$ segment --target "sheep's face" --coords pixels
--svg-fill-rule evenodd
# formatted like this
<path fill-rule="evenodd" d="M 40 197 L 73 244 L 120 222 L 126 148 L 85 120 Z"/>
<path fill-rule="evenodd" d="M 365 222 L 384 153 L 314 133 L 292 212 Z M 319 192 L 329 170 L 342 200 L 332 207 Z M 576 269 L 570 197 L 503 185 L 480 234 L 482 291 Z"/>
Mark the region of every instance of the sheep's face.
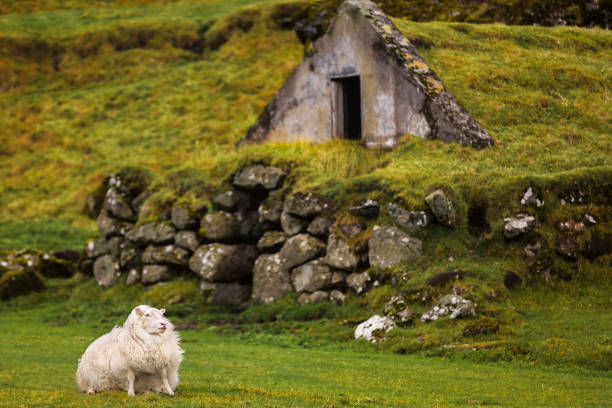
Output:
<path fill-rule="evenodd" d="M 167 328 L 168 324 L 167 319 L 163 316 L 165 312 L 165 309 L 157 309 L 152 307 L 144 306 L 140 306 L 135 309 L 135 311 L 141 322 L 142 326 L 148 333 L 153 334 L 160 334 L 165 332 Z"/>

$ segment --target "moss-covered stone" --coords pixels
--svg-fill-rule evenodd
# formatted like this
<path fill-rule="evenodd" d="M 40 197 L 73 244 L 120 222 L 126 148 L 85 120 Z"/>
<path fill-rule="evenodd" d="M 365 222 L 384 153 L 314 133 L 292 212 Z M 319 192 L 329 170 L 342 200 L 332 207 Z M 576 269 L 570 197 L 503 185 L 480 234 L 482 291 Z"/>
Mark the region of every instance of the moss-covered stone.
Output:
<path fill-rule="evenodd" d="M 27 294 L 34 291 L 41 291 L 45 286 L 41 277 L 37 274 L 33 268 L 27 267 L 20 267 L 13 270 L 10 270 L 5 267 L 0 267 L 0 299 L 5 300 L 15 297 Z"/>

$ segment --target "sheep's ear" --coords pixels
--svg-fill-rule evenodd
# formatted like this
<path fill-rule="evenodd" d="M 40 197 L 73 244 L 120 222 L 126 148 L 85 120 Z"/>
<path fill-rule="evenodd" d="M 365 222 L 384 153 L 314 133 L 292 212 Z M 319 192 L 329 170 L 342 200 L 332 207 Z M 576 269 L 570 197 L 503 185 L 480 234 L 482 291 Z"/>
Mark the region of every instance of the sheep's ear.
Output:
<path fill-rule="evenodd" d="M 160 309 L 161 314 L 164 315 L 164 314 L 166 310 L 164 309 Z"/>
<path fill-rule="evenodd" d="M 138 316 L 142 316 L 144 312 L 139 308 L 136 308 L 135 311 Z"/>

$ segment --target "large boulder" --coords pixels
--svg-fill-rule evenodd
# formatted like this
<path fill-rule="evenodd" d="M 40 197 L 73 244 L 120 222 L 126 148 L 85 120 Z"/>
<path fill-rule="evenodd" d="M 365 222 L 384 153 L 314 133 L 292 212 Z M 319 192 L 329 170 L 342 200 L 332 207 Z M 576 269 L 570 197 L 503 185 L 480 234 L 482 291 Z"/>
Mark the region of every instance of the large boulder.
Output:
<path fill-rule="evenodd" d="M 170 245 L 158 246 L 149 245 L 142 254 L 142 261 L 146 264 L 162 264 L 179 265 L 177 266 L 185 265 L 189 262 L 190 254 L 191 253 L 187 250 L 171 244 Z"/>
<path fill-rule="evenodd" d="M 286 175 L 281 169 L 274 167 L 268 167 L 261 165 L 253 165 L 255 166 L 245 167 L 240 171 L 234 175 L 233 182 L 234 186 L 241 188 L 252 190 L 262 189 L 273 190 L 281 187 Z"/>
<path fill-rule="evenodd" d="M 33 291 L 41 291 L 45 286 L 40 276 L 35 272 L 34 268 L 16 264 L 5 261 L 0 262 L 0 300 L 6 300 L 15 297 L 27 294 Z"/>
<path fill-rule="evenodd" d="M 431 210 L 439 223 L 449 226 L 453 226 L 456 220 L 456 214 L 451 201 L 447 197 L 445 193 L 441 190 L 436 190 L 430 194 L 425 198 L 425 202 Z"/>
<path fill-rule="evenodd" d="M 300 217 L 292 215 L 285 211 L 282 211 L 280 219 L 282 229 L 287 235 L 292 236 L 304 231 L 305 231 L 309 223 L 309 221 Z"/>
<path fill-rule="evenodd" d="M 296 292 L 314 292 L 318 290 L 327 289 L 331 287 L 331 284 L 333 272 L 324 262 L 323 257 L 315 260 L 311 261 L 292 270 L 291 275 L 291 281 Z"/>
<path fill-rule="evenodd" d="M 355 293 L 360 294 L 365 293 L 371 285 L 371 278 L 368 271 L 365 271 L 360 273 L 352 273 L 346 277 L 346 285 L 354 291 Z"/>
<path fill-rule="evenodd" d="M 357 204 L 349 208 L 349 213 L 356 216 L 372 217 L 376 217 L 379 213 L 380 206 L 378 202 L 374 200 L 367 200 Z"/>
<path fill-rule="evenodd" d="M 458 295 L 445 295 L 439 302 L 439 303 L 430 310 L 421 316 L 421 322 L 427 322 L 434 321 L 447 316 L 452 319 L 463 317 L 475 316 L 475 306 L 473 302 Z"/>
<path fill-rule="evenodd" d="M 126 234 L 126 238 L 136 245 L 143 246 L 150 243 L 159 245 L 173 243 L 176 230 L 171 226 L 164 223 L 147 223 L 134 228 Z"/>
<path fill-rule="evenodd" d="M 253 272 L 253 287 L 252 300 L 257 303 L 262 303 L 267 304 L 275 301 L 281 299 L 284 295 L 292 290 L 289 270 L 284 264 L 280 254 L 265 254 L 257 258 Z"/>
<path fill-rule="evenodd" d="M 402 296 L 393 296 L 385 305 L 383 311 L 384 315 L 392 319 L 397 325 L 401 326 L 405 326 L 411 324 L 415 313 L 408 305 Z"/>
<path fill-rule="evenodd" d="M 176 233 L 174 240 L 176 245 L 180 247 L 188 250 L 194 252 L 200 245 L 196 232 L 192 231 L 180 231 Z"/>
<path fill-rule="evenodd" d="M 172 223 L 177 229 L 181 230 L 194 229 L 198 227 L 199 221 L 199 217 L 197 213 L 189 208 L 189 206 L 185 204 L 177 204 L 172 207 L 171 212 L 171 219 Z"/>
<path fill-rule="evenodd" d="M 236 211 L 240 209 L 245 210 L 251 207 L 251 198 L 250 194 L 244 191 L 240 190 L 231 190 L 220 194 L 213 198 L 212 203 L 216 209 L 228 212 L 232 212 Z"/>
<path fill-rule="evenodd" d="M 119 263 L 122 270 L 133 268 L 142 263 L 142 251 L 138 248 L 130 246 L 124 248 L 121 252 L 119 259 Z"/>
<path fill-rule="evenodd" d="M 285 201 L 283 211 L 289 214 L 301 217 L 309 217 L 317 215 L 325 208 L 324 200 L 318 195 L 311 193 L 297 193 L 288 197 Z"/>
<path fill-rule="evenodd" d="M 288 239 L 283 246 L 279 254 L 284 265 L 289 269 L 302 264 L 323 254 L 326 247 L 324 243 L 317 238 L 304 234 L 299 234 Z"/>
<path fill-rule="evenodd" d="M 116 219 L 110 216 L 103 209 L 100 213 L 97 219 L 97 223 L 98 229 L 101 234 L 107 238 L 110 238 L 114 236 L 122 236 L 132 229 L 133 225 L 132 223 Z"/>
<path fill-rule="evenodd" d="M 236 241 L 240 234 L 240 224 L 234 214 L 223 211 L 219 211 L 219 212 L 208 214 L 202 218 L 201 223 L 200 235 L 205 239 L 210 241 L 229 242 Z"/>
<path fill-rule="evenodd" d="M 135 221 L 137 217 L 136 213 L 132 208 L 130 204 L 128 199 L 124 198 L 115 188 L 109 188 L 107 191 L 103 207 L 112 217 L 127 221 Z"/>
<path fill-rule="evenodd" d="M 371 265 L 382 268 L 390 268 L 404 261 L 417 258 L 421 254 L 422 248 L 422 242 L 415 238 L 410 237 L 409 235 L 395 227 L 385 227 L 375 226 L 373 230 L 371 238 L 369 241 L 369 260 Z"/>
<path fill-rule="evenodd" d="M 204 245 L 197 249 L 193 256 L 189 259 L 189 265 L 190 269 L 204 279 L 210 282 L 223 282 L 242 281 L 246 280 L 250 277 L 253 270 L 253 266 L 258 254 L 257 248 L 253 245 L 231 245 L 216 243 L 214 244 Z"/>
<path fill-rule="evenodd" d="M 387 206 L 387 212 L 394 222 L 398 226 L 407 232 L 410 236 L 415 236 L 417 235 L 432 222 L 432 218 L 430 214 L 425 211 L 409 211 L 398 205 L 390 202 Z"/>
<path fill-rule="evenodd" d="M 336 235 L 333 234 L 328 237 L 327 250 L 325 261 L 329 266 L 343 270 L 352 271 L 356 269 L 359 263 L 359 257 L 352 251 L 348 242 Z"/>
<path fill-rule="evenodd" d="M 307 226 L 307 231 L 309 234 L 319 238 L 323 238 L 324 239 L 328 237 L 333 226 L 336 221 L 330 217 L 324 216 L 318 216 Z"/>
<path fill-rule="evenodd" d="M 142 269 L 142 275 L 141 280 L 143 284 L 151 284 L 171 280 L 174 276 L 173 271 L 166 265 L 145 265 Z"/>
<path fill-rule="evenodd" d="M 280 199 L 271 196 L 262 202 L 258 208 L 259 220 L 261 222 L 269 222 L 278 224 L 281 220 L 281 216 L 283 207 L 283 203 Z"/>
<path fill-rule="evenodd" d="M 215 304 L 234 306 L 239 306 L 250 299 L 252 291 L 252 287 L 250 284 L 232 283 L 215 283 L 206 281 L 202 281 L 200 287 L 202 292 L 205 297 L 207 302 Z"/>
<path fill-rule="evenodd" d="M 287 234 L 281 231 L 267 231 L 259 240 L 257 244 L 257 248 L 262 252 L 273 253 L 279 251 L 287 240 L 288 239 Z"/>
<path fill-rule="evenodd" d="M 120 270 L 119 263 L 114 260 L 111 255 L 104 255 L 96 259 L 94 263 L 93 269 L 93 273 L 96 280 L 99 285 L 105 287 L 109 287 L 116 283 L 121 275 Z"/>
<path fill-rule="evenodd" d="M 108 242 L 105 238 L 100 238 L 100 239 L 88 241 L 86 245 L 86 251 L 87 257 L 93 259 L 103 255 L 108 254 L 110 250 Z"/>
<path fill-rule="evenodd" d="M 369 319 L 359 324 L 355 330 L 354 337 L 357 339 L 364 338 L 369 341 L 374 343 L 384 341 L 386 333 L 396 326 L 393 320 L 387 317 L 382 317 L 378 315 L 374 315 Z"/>
<path fill-rule="evenodd" d="M 504 219 L 504 227 L 503 232 L 504 236 L 508 239 L 512 239 L 517 238 L 531 231 L 535 227 L 536 223 L 535 217 L 525 214 L 519 214 L 514 217 L 509 217 Z"/>

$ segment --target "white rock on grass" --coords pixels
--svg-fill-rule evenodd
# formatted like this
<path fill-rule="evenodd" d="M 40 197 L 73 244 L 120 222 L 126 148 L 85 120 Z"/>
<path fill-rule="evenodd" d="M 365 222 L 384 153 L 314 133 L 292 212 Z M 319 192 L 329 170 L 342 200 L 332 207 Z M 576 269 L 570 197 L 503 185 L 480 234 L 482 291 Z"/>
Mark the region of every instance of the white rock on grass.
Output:
<path fill-rule="evenodd" d="M 371 342 L 379 342 L 384 340 L 384 337 L 387 332 L 396 326 L 393 320 L 387 317 L 382 317 L 378 315 L 374 315 L 369 319 L 359 324 L 355 330 L 355 339 L 364 338 Z"/>

